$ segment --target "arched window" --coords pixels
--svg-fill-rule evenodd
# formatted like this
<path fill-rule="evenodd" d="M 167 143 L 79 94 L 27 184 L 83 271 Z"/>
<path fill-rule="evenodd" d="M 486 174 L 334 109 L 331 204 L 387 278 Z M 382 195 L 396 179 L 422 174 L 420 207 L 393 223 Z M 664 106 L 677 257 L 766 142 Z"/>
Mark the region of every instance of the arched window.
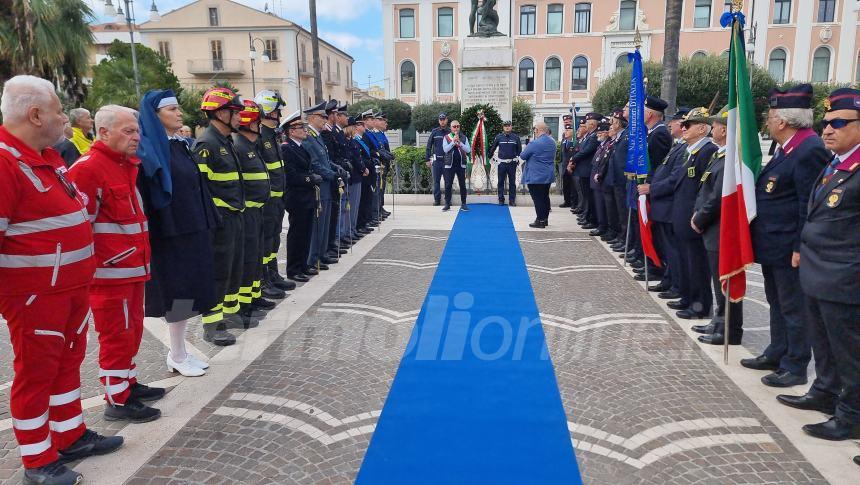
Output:
<path fill-rule="evenodd" d="M 415 20 L 414 9 L 407 8 L 399 10 L 399 34 L 400 38 L 415 38 Z"/>
<path fill-rule="evenodd" d="M 544 91 L 557 91 L 561 90 L 561 62 L 558 58 L 552 57 L 547 60 L 545 66 L 545 84 Z"/>
<path fill-rule="evenodd" d="M 636 14 L 637 6 L 635 0 L 623 0 L 620 2 L 619 21 L 619 30 L 625 31 L 634 30 L 636 25 Z"/>
<path fill-rule="evenodd" d="M 586 90 L 588 87 L 588 60 L 583 56 L 578 56 L 573 59 L 571 70 L 572 74 L 571 87 L 572 90 Z"/>
<path fill-rule="evenodd" d="M 813 58 L 811 82 L 827 82 L 830 75 L 830 71 L 831 51 L 826 47 L 823 46 L 816 49 Z"/>
<path fill-rule="evenodd" d="M 530 92 L 534 91 L 534 79 L 535 75 L 534 68 L 534 62 L 530 59 L 527 58 L 520 61 L 519 66 L 519 79 L 518 90 L 522 92 Z"/>
<path fill-rule="evenodd" d="M 787 60 L 787 55 L 785 50 L 781 48 L 777 48 L 772 51 L 769 57 L 768 64 L 768 69 L 771 76 L 778 83 L 783 83 L 785 79 L 785 75 Z"/>
<path fill-rule="evenodd" d="M 453 65 L 451 61 L 447 60 L 442 60 L 438 66 L 438 93 L 454 93 L 454 84 Z"/>
<path fill-rule="evenodd" d="M 699 51 L 694 53 L 691 57 L 691 59 L 698 60 L 705 59 L 707 58 L 707 54 L 703 51 Z"/>
<path fill-rule="evenodd" d="M 415 64 L 411 61 L 407 60 L 402 63 L 400 69 L 400 90 L 401 94 L 415 94 Z"/>
<path fill-rule="evenodd" d="M 628 65 L 628 61 L 627 54 L 622 54 L 618 56 L 616 60 L 615 65 L 616 70 L 623 68 Z"/>

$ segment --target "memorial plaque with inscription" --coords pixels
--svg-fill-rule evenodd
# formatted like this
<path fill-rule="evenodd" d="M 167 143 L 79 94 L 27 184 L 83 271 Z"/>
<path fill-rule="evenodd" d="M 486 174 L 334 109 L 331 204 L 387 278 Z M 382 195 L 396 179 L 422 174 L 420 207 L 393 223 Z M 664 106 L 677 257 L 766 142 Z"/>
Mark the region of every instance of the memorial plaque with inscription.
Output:
<path fill-rule="evenodd" d="M 464 109 L 477 104 L 488 104 L 494 107 L 503 119 L 507 120 L 511 118 L 512 104 L 511 72 L 507 70 L 491 70 L 469 71 L 463 70 L 462 75 L 462 97 L 461 102 Z"/>

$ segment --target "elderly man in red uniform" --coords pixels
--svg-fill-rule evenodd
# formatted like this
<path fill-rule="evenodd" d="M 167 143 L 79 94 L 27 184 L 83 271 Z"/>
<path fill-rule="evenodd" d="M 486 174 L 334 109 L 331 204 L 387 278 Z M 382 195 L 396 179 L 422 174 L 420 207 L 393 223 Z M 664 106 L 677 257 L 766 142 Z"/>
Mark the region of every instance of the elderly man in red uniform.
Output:
<path fill-rule="evenodd" d="M 61 137 L 66 118 L 51 82 L 32 76 L 17 76 L 5 82 L 0 108 L 4 122 L 0 130 L 0 279 L 0 311 L 8 323 L 14 355 L 14 376 L 10 401 L 12 424 L 25 469 L 24 483 L 72 484 L 81 481 L 82 475 L 65 467 L 64 463 L 88 456 L 112 452 L 123 444 L 122 437 L 103 437 L 85 427 L 80 400 L 80 366 L 85 356 L 87 326 L 90 316 L 88 290 L 94 271 L 92 231 L 86 217 L 85 199 L 66 177 L 65 164 L 57 152 L 50 147 Z"/>
<path fill-rule="evenodd" d="M 87 209 L 93 229 L 96 264 L 95 279 L 90 291 L 90 301 L 99 342 L 99 377 L 105 388 L 105 398 L 108 403 L 104 413 L 106 419 L 114 421 L 146 422 L 160 418 L 160 411 L 142 403 L 162 398 L 164 389 L 153 388 L 137 383 L 137 369 L 134 362 L 143 335 L 143 310 L 145 281 L 150 278 L 150 251 L 146 218 L 136 184 L 140 160 L 135 156 L 140 138 L 136 111 L 121 106 L 109 105 L 100 109 L 95 116 L 97 139 L 88 153 L 80 158 L 70 169 L 71 178 L 88 199 Z"/>

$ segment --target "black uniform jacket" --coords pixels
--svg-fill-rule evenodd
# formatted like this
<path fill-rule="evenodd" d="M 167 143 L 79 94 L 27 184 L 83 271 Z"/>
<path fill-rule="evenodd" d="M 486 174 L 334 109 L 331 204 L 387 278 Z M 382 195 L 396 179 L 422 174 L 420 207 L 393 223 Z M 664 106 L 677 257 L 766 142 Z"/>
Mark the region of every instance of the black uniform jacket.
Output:
<path fill-rule="evenodd" d="M 797 132 L 794 136 L 762 169 L 756 184 L 756 199 L 757 215 L 751 225 L 751 232 L 756 261 L 762 264 L 772 265 L 789 266 L 792 252 L 800 252 L 800 237 L 807 215 L 807 208 L 813 184 L 825 165 L 832 159 L 832 153 L 825 148 L 821 139 L 810 129 Z"/>
<path fill-rule="evenodd" d="M 234 135 L 234 145 L 240 161 L 245 192 L 246 207 L 255 208 L 261 208 L 270 197 L 271 187 L 269 181 L 268 172 L 264 162 L 257 150 L 257 143 L 251 141 L 241 134 L 238 133 Z"/>
<path fill-rule="evenodd" d="M 312 180 L 311 158 L 304 148 L 291 139 L 280 146 L 284 157 L 284 165 L 287 187 L 287 193 L 285 198 L 287 210 L 306 209 L 312 209 L 316 207 L 315 185 Z"/>
<path fill-rule="evenodd" d="M 712 157 L 700 179 L 700 184 L 695 203 L 693 220 L 698 228 L 703 231 L 702 235 L 706 251 L 717 252 L 719 248 L 723 177 L 724 173 L 725 151 L 719 151 L 714 153 Z"/>
<path fill-rule="evenodd" d="M 665 124 L 659 123 L 650 130 L 647 136 L 647 147 L 649 158 L 650 170 L 651 175 L 656 169 L 666 158 L 672 146 L 673 139 L 668 129 Z"/>
<path fill-rule="evenodd" d="M 240 166 L 231 138 L 220 133 L 214 126 L 210 125 L 196 141 L 192 150 L 195 159 L 201 172 L 207 176 L 209 191 L 216 206 L 236 211 L 245 210 L 245 196 Z"/>
<path fill-rule="evenodd" d="M 840 163 L 825 185 L 821 184 L 823 173 L 816 179 L 808 206 L 807 220 L 801 233 L 801 245 L 800 278 L 803 291 L 806 295 L 823 300 L 856 305 L 860 305 L 860 229 L 860 155 L 859 148 L 848 159 Z"/>
<path fill-rule="evenodd" d="M 655 166 L 650 184 L 650 218 L 657 222 L 670 223 L 675 186 L 680 172 L 679 170 L 686 156 L 686 144 L 682 142 L 672 146 L 667 157 L 659 164 Z"/>
<path fill-rule="evenodd" d="M 704 144 L 687 157 L 687 153 L 685 152 L 675 185 L 672 208 L 672 222 L 675 235 L 680 239 L 694 239 L 702 237 L 691 228 L 690 221 L 692 216 L 701 179 L 713 155 L 717 151 L 718 147 L 708 139 Z"/>
<path fill-rule="evenodd" d="M 577 149 L 573 156 L 574 169 L 572 174 L 576 177 L 582 177 L 589 178 L 591 174 L 592 163 L 595 154 L 600 144 L 595 130 L 585 136 L 577 147 Z"/>
<path fill-rule="evenodd" d="M 258 141 L 259 144 L 258 151 L 264 162 L 269 175 L 269 180 L 271 188 L 271 197 L 283 197 L 286 185 L 283 164 L 283 156 L 280 150 L 280 146 L 277 142 L 277 136 L 275 130 L 262 124 L 260 128 L 261 135 Z"/>

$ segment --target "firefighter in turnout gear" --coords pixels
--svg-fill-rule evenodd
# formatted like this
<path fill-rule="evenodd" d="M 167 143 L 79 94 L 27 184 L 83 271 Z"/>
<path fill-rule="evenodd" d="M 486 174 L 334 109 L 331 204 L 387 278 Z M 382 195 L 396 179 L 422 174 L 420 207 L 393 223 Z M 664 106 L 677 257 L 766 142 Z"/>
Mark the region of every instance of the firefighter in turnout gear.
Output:
<path fill-rule="evenodd" d="M 1 104 L 4 123 L 0 130 L 0 237 L 0 310 L 8 325 L 14 357 L 14 376 L 10 397 L 9 416 L 24 467 L 24 483 L 76 484 L 83 476 L 62 464 L 70 461 L 111 452 L 123 445 L 123 437 L 103 437 L 86 428 L 81 408 L 80 367 L 86 353 L 86 335 L 90 315 L 88 291 L 95 269 L 92 228 L 88 220 L 87 201 L 67 177 L 63 159 L 50 147 L 61 135 L 66 118 L 51 82 L 32 76 L 17 76 L 5 82 Z"/>
<path fill-rule="evenodd" d="M 277 254 L 280 246 L 285 207 L 286 180 L 283 157 L 277 140 L 281 108 L 285 106 L 283 99 L 276 93 L 270 90 L 263 90 L 255 98 L 255 103 L 260 107 L 261 113 L 259 145 L 258 150 L 267 168 L 271 188 L 269 200 L 263 208 L 264 243 L 263 266 L 263 286 L 264 296 L 267 287 L 273 288 L 284 291 L 293 290 L 296 286 L 294 282 L 285 280 L 278 270 Z"/>
<path fill-rule="evenodd" d="M 240 315 L 245 328 L 257 326 L 259 321 L 251 316 L 262 316 L 257 312 L 273 309 L 276 303 L 262 298 L 262 274 L 264 247 L 263 209 L 270 199 L 271 188 L 268 171 L 264 161 L 258 152 L 259 130 L 261 110 L 252 100 L 243 100 L 244 109 L 240 113 L 239 131 L 233 135 L 235 149 L 239 160 L 245 196 L 245 209 L 242 213 L 244 233 L 244 252 L 241 285 L 239 291 Z M 267 296 L 274 298 L 285 298 L 285 293 L 281 290 L 268 288 Z"/>
<path fill-rule="evenodd" d="M 160 411 L 143 404 L 164 397 L 164 389 L 148 387 L 137 382 L 138 371 L 134 361 L 143 337 L 143 313 L 145 282 L 150 278 L 150 250 L 147 220 L 136 184 L 140 160 L 135 156 L 141 136 L 135 110 L 110 104 L 96 113 L 97 140 L 88 152 L 70 168 L 70 177 L 88 199 L 87 207 L 93 227 L 96 264 L 95 280 L 90 290 L 90 302 L 99 343 L 99 377 L 105 389 L 105 418 L 110 421 L 147 422 L 160 418 Z"/>
<path fill-rule="evenodd" d="M 220 222 L 213 235 L 214 262 L 217 298 L 220 302 L 202 317 L 205 340 L 222 347 L 235 344 L 235 337 L 226 330 L 227 322 L 242 324 L 239 315 L 239 291 L 242 275 L 243 247 L 243 220 L 241 214 L 245 207 L 245 196 L 240 167 L 230 134 L 238 128 L 240 120 L 239 112 L 245 107 L 231 90 L 224 88 L 213 88 L 204 93 L 201 109 L 209 118 L 209 126 L 197 140 L 192 150 L 199 169 L 207 178 L 209 191 L 218 211 Z"/>

